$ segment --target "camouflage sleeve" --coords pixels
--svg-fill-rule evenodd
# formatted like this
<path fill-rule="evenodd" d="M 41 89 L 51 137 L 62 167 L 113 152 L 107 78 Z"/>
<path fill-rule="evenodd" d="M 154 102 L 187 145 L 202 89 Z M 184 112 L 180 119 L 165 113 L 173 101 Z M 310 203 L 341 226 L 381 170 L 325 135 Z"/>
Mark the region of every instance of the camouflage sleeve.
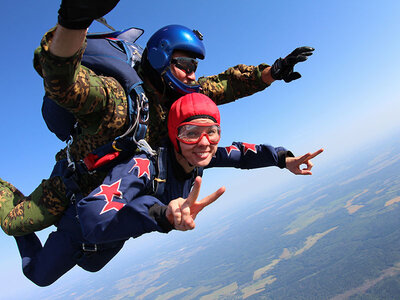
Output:
<path fill-rule="evenodd" d="M 261 78 L 261 72 L 270 65 L 265 64 L 261 64 L 257 66 L 248 66 L 241 64 L 230 68 L 221 74 L 205 77 L 201 77 L 198 81 L 201 86 L 203 93 L 215 101 L 218 105 L 228 103 L 236 100 L 240 98 L 248 96 L 265 89 L 269 85 L 263 82 Z"/>
<path fill-rule="evenodd" d="M 78 120 L 82 129 L 88 134 L 109 134 L 115 136 L 115 131 L 119 129 L 125 125 L 127 116 L 127 101 L 124 89 L 116 79 L 109 77 L 99 76 L 89 69 L 81 65 L 81 60 L 85 47 L 83 47 L 73 57 L 63 58 L 52 55 L 49 51 L 49 45 L 54 34 L 54 29 L 46 33 L 41 42 L 41 46 L 35 51 L 34 58 L 34 66 L 37 71 L 44 79 L 44 87 L 47 95 L 61 106 L 72 112 Z"/>

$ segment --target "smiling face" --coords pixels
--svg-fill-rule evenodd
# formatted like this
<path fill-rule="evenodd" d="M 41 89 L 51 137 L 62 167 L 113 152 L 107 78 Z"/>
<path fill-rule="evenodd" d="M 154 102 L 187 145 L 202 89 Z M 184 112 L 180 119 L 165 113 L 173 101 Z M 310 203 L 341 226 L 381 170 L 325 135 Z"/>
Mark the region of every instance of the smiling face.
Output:
<path fill-rule="evenodd" d="M 217 150 L 218 145 L 217 143 L 211 144 L 209 140 L 206 135 L 209 134 L 206 130 L 201 136 L 199 141 L 194 144 L 187 144 L 183 142 L 179 142 L 179 144 L 181 151 L 180 155 L 175 149 L 176 156 L 179 163 L 184 168 L 186 172 L 190 172 L 196 167 L 204 167 L 208 165 L 215 154 Z M 200 124 L 215 124 L 212 120 L 205 118 L 201 118 L 191 121 Z M 204 127 L 207 131 L 207 127 Z M 212 133 L 215 134 L 215 132 Z"/>
<path fill-rule="evenodd" d="M 206 95 L 198 93 L 189 93 L 176 100 L 172 105 L 169 112 L 167 124 L 168 126 L 168 135 L 174 149 L 175 155 L 178 162 L 184 169 L 188 173 L 192 171 L 195 167 L 204 167 L 208 165 L 216 152 L 218 143 L 220 139 L 220 112 L 215 102 Z"/>

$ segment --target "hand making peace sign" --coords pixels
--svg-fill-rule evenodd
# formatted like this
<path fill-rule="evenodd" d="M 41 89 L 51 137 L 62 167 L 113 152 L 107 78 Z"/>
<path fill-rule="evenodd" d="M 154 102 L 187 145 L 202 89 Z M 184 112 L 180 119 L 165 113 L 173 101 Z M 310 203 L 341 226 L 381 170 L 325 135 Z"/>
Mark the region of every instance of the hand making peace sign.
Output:
<path fill-rule="evenodd" d="M 178 198 L 170 202 L 167 208 L 166 216 L 175 229 L 183 231 L 195 229 L 195 223 L 194 221 L 197 215 L 202 209 L 210 204 L 219 198 L 225 191 L 225 187 L 221 187 L 215 192 L 204 198 L 200 201 L 196 202 L 199 195 L 201 184 L 201 177 L 197 176 L 195 180 L 194 185 L 190 193 L 186 199 L 182 198 Z"/>

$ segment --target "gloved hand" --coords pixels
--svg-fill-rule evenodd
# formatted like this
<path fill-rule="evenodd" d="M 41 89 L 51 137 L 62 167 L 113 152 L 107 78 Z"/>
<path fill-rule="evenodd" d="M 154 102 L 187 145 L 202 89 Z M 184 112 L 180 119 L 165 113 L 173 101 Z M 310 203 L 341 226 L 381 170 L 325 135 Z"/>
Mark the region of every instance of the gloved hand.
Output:
<path fill-rule="evenodd" d="M 293 71 L 294 65 L 300 62 L 307 60 L 308 56 L 312 55 L 312 51 L 314 51 L 314 48 L 305 46 L 297 48 L 287 56 L 283 59 L 281 58 L 277 59 L 271 67 L 271 75 L 273 79 L 278 80 L 283 80 L 288 83 L 301 77 L 301 74 Z"/>
<path fill-rule="evenodd" d="M 62 0 L 58 14 L 58 23 L 63 26 L 69 29 L 85 29 L 89 27 L 92 22 L 96 19 L 101 17 L 105 15 L 113 9 L 117 4 L 120 0 Z"/>

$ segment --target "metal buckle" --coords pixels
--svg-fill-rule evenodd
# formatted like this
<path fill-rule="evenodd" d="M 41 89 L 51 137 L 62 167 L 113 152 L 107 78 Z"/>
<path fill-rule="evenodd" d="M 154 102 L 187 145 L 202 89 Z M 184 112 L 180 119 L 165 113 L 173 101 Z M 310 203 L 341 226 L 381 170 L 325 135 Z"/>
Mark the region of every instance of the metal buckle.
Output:
<path fill-rule="evenodd" d="M 98 248 L 97 250 L 97 246 L 96 244 L 90 245 L 88 245 L 84 243 L 82 243 L 82 247 L 83 251 L 88 252 L 97 252 Z"/>
<path fill-rule="evenodd" d="M 74 193 L 72 193 L 72 195 L 70 197 L 70 203 L 73 205 L 75 205 L 76 201 L 76 197 Z"/>

